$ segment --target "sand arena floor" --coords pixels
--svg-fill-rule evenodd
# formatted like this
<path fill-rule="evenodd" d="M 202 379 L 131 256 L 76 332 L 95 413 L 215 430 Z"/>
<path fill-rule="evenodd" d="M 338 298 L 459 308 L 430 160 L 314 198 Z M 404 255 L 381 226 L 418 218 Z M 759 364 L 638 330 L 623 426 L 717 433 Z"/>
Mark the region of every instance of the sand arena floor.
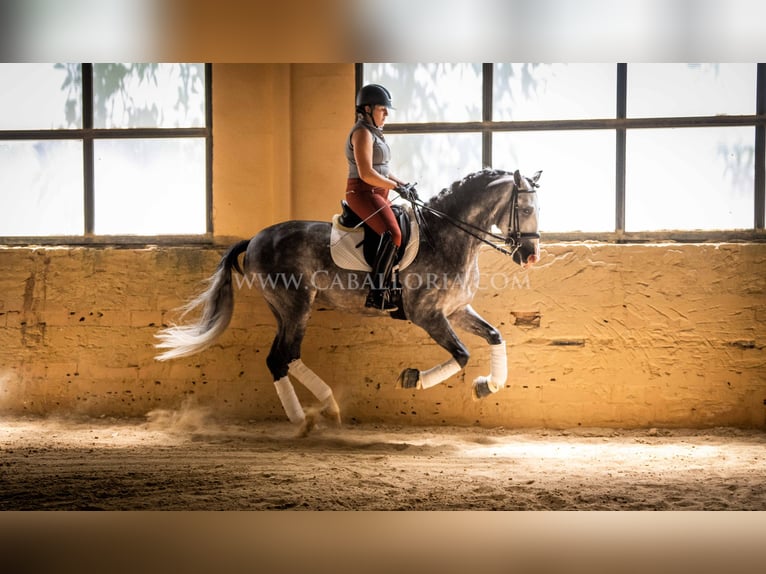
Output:
<path fill-rule="evenodd" d="M 766 510 L 766 433 L 755 430 L 720 429 L 700 430 L 615 430 L 609 429 L 533 430 L 367 425 L 321 426 L 302 439 L 291 425 L 277 422 L 225 423 L 214 420 L 207 411 L 198 410 L 156 411 L 139 420 L 98 419 L 78 420 L 24 418 L 0 419 L 0 510 L 617 510 Z"/>

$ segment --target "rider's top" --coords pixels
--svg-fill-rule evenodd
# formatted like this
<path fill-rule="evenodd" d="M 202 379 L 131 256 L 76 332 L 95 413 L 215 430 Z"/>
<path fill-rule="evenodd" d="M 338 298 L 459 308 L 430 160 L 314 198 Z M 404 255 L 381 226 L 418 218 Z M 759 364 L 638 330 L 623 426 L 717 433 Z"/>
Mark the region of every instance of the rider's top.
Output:
<path fill-rule="evenodd" d="M 382 134 L 382 130 L 359 118 L 352 128 L 347 139 L 346 150 L 346 156 L 348 163 L 348 178 L 360 178 L 354 155 L 354 151 L 351 136 L 356 130 L 364 128 L 369 130 L 373 137 L 373 151 L 372 158 L 373 168 L 384 177 L 389 175 L 390 149 Z"/>

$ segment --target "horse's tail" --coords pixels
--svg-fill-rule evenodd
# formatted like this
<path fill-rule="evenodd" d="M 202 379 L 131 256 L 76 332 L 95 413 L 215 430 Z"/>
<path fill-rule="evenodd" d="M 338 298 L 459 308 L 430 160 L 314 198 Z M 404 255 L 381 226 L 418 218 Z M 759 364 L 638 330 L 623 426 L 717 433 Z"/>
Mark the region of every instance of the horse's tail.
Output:
<path fill-rule="evenodd" d="M 239 255 L 247 249 L 250 240 L 242 240 L 231 247 L 222 258 L 215 273 L 207 280 L 207 288 L 197 296 L 182 307 L 181 320 L 190 312 L 201 307 L 200 317 L 194 322 L 184 325 L 172 325 L 160 331 L 156 336 L 160 341 L 155 347 L 166 350 L 155 358 L 162 361 L 194 354 L 210 346 L 213 342 L 228 326 L 232 316 L 234 302 L 231 273 L 232 268 L 242 275 L 243 273 L 238 261 Z"/>

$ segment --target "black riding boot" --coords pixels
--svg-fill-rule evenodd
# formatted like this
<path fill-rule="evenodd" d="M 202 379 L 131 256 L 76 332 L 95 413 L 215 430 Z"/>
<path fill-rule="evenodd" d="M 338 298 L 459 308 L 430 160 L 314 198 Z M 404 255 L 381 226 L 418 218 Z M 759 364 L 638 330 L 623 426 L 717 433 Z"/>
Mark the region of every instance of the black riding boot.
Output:
<path fill-rule="evenodd" d="M 393 265 L 397 255 L 398 249 L 396 245 L 392 243 L 390 231 L 385 231 L 381 237 L 377 251 L 372 273 L 372 286 L 365 302 L 365 306 L 387 311 L 392 311 L 398 308 L 395 304 L 391 303 L 389 299 L 389 286 L 391 279 Z"/>

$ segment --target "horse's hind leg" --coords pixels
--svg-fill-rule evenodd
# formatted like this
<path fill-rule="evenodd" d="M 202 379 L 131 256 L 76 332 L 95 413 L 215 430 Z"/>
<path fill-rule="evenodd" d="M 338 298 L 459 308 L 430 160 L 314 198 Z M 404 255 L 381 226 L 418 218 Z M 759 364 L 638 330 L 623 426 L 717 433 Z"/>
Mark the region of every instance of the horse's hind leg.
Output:
<path fill-rule="evenodd" d="M 291 375 L 304 385 L 322 404 L 324 414 L 340 424 L 340 413 L 331 388 L 303 363 L 300 357 L 300 351 L 310 312 L 311 297 L 298 301 L 293 297 L 289 302 L 280 300 L 274 292 L 267 301 L 278 323 L 277 333 L 266 361 L 273 377 L 278 396 L 289 419 L 295 424 L 304 424 L 306 433 L 313 425 L 313 421 L 308 421 L 298 399 L 288 375 Z"/>
<path fill-rule="evenodd" d="M 334 398 L 332 389 L 315 373 L 303 363 L 299 356 L 291 361 L 288 366 L 288 372 L 307 388 L 319 400 L 323 407 L 322 414 L 326 416 L 339 425 L 341 424 L 340 410 Z"/>
<path fill-rule="evenodd" d="M 454 313 L 449 317 L 461 328 L 485 339 L 490 345 L 490 374 L 486 376 L 480 376 L 473 381 L 473 390 L 475 398 L 483 398 L 503 388 L 507 379 L 507 359 L 506 344 L 499 331 L 479 315 L 469 304 Z"/>
<path fill-rule="evenodd" d="M 291 422 L 295 424 L 302 424 L 305 420 L 305 414 L 291 382 L 288 376 L 288 354 L 284 342 L 284 338 L 280 321 L 278 317 L 278 333 L 274 340 L 266 362 L 272 374 L 276 391 L 285 412 Z"/>

